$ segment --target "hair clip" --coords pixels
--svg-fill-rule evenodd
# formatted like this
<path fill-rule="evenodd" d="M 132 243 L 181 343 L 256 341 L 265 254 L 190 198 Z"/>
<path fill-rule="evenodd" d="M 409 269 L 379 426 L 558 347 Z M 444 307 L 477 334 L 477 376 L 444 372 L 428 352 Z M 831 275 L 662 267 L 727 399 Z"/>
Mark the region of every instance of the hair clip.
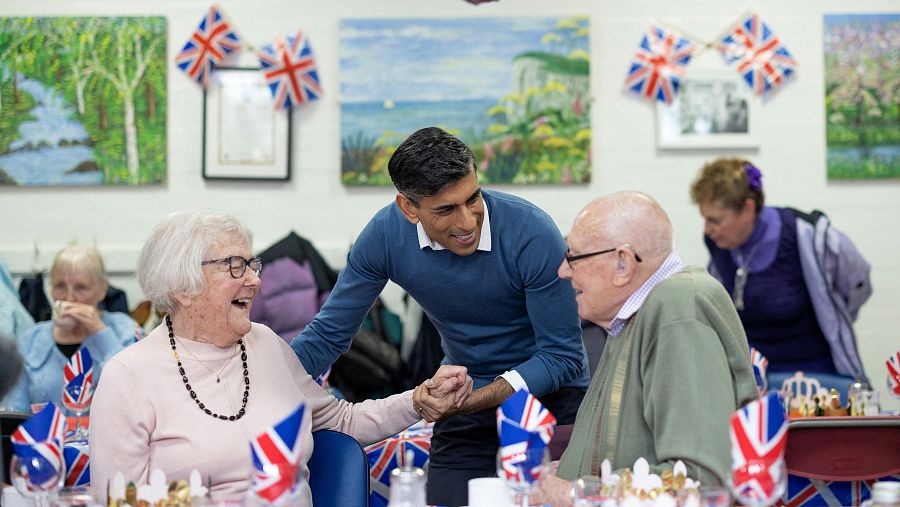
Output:
<path fill-rule="evenodd" d="M 748 181 L 748 185 L 750 189 L 761 192 L 762 190 L 762 184 L 761 180 L 762 176 L 761 171 L 755 166 L 748 162 L 743 165 Z"/>

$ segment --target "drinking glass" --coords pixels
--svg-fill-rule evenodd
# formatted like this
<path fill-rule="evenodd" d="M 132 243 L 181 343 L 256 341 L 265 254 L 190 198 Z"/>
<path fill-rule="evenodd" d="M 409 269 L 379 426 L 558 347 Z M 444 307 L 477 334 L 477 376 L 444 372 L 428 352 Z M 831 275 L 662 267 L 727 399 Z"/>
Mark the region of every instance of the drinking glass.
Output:
<path fill-rule="evenodd" d="M 81 425 L 82 416 L 88 412 L 92 398 L 94 389 L 92 382 L 87 382 L 67 390 L 65 386 L 63 388 L 62 403 L 66 409 L 74 415 L 75 421 L 75 427 L 73 431 L 65 436 L 65 443 L 70 443 L 74 442 L 87 443 L 88 439 L 88 430 Z M 72 401 L 73 399 L 81 401 Z"/>
<path fill-rule="evenodd" d="M 755 489 L 747 487 L 735 488 L 731 477 L 729 477 L 729 486 L 734 497 L 740 504 L 750 507 L 761 507 L 775 504 L 785 491 L 787 484 L 787 475 L 783 460 L 777 463 L 767 465 L 756 460 L 746 463 L 744 472 L 754 476 L 760 476 L 763 483 L 773 482 L 771 490 L 764 494 Z"/>
<path fill-rule="evenodd" d="M 50 507 L 56 500 L 64 479 L 63 465 L 55 466 L 48 460 L 39 456 L 35 456 L 27 458 L 22 458 L 14 454 L 11 459 L 9 470 L 9 479 L 16 490 L 35 507 Z"/>
<path fill-rule="evenodd" d="M 504 479 L 508 487 L 515 493 L 515 504 L 524 507 L 529 506 L 528 497 L 535 487 L 546 475 L 549 468 L 550 458 L 549 449 L 545 446 L 539 448 L 530 448 L 504 457 L 502 449 L 497 452 L 497 468 L 498 476 Z"/>
<path fill-rule="evenodd" d="M 574 507 L 597 507 L 602 506 L 604 502 L 608 500 L 604 491 L 604 486 L 601 478 L 597 476 L 584 476 L 575 480 L 573 484 L 574 498 Z"/>

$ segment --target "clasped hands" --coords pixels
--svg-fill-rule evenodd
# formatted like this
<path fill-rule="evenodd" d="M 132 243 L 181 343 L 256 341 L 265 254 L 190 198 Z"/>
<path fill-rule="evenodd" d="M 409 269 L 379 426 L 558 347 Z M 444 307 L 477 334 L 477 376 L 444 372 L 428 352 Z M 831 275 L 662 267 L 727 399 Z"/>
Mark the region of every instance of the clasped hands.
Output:
<path fill-rule="evenodd" d="M 420 415 L 430 423 L 459 412 L 466 398 L 473 392 L 473 379 L 467 374 L 467 370 L 464 366 L 450 365 L 441 365 L 432 378 L 426 380 L 415 389 L 412 400 L 413 406 Z"/>

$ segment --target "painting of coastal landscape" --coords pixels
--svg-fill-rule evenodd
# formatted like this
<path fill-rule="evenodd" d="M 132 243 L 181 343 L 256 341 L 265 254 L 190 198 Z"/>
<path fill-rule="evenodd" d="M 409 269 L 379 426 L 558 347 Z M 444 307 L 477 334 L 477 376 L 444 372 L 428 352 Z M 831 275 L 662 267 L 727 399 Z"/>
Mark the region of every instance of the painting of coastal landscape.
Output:
<path fill-rule="evenodd" d="M 11 186 L 147 185 L 164 183 L 166 179 L 166 36 L 166 20 L 162 17 L 0 17 L 0 185 Z"/>
<path fill-rule="evenodd" d="M 591 180 L 590 158 L 589 27 L 588 17 L 542 18 L 519 18 L 498 17 L 455 19 L 356 19 L 340 21 L 340 68 L 342 180 L 345 185 L 391 185 L 386 164 L 399 143 L 417 129 L 435 125 L 457 136 L 474 149 L 481 184 L 584 184 Z"/>
<path fill-rule="evenodd" d="M 824 16 L 825 92 L 827 156 L 827 176 L 831 180 L 900 178 L 900 76 L 900 14 L 874 14 L 854 15 L 842 14 Z"/>

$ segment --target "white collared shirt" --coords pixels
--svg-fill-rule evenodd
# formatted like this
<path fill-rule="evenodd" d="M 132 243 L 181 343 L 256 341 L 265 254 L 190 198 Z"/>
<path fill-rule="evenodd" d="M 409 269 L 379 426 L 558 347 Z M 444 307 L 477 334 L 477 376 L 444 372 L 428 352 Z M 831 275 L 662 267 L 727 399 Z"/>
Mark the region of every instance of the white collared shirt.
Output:
<path fill-rule="evenodd" d="M 673 250 L 667 257 L 660 266 L 626 301 L 610 324 L 608 331 L 610 335 L 615 336 L 622 331 L 629 320 L 638 310 L 653 288 L 659 283 L 683 269 L 683 264 L 678 254 Z"/>

